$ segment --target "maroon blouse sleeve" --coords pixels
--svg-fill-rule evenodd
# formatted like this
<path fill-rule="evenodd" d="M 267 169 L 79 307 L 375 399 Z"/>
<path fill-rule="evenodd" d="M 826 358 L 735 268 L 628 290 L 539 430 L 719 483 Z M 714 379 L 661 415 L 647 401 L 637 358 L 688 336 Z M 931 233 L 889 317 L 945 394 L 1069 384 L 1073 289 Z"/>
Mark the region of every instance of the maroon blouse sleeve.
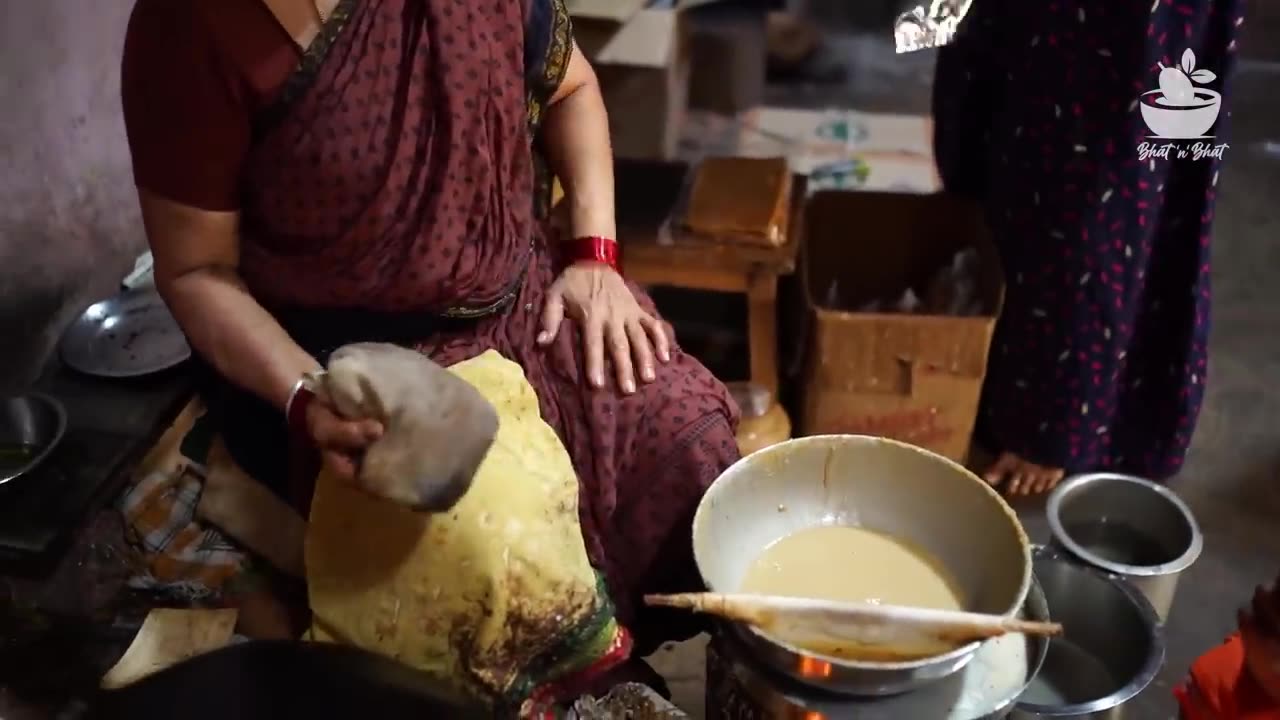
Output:
<path fill-rule="evenodd" d="M 133 161 L 135 181 L 140 188 L 182 204 L 213 211 L 237 210 L 241 170 L 250 145 L 252 113 L 233 68 L 220 52 L 195 2 L 164 0 L 138 0 L 128 25 L 122 65 L 122 101 L 127 134 Z"/>

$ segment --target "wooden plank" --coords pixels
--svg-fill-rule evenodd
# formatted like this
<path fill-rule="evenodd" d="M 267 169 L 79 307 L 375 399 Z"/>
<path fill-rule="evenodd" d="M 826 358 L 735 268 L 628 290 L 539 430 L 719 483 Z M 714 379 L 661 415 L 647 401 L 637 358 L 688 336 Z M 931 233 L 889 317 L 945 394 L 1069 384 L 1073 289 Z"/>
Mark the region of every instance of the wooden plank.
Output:
<path fill-rule="evenodd" d="M 774 398 L 778 398 L 779 373 L 777 315 L 777 274 L 760 272 L 751 278 L 748 290 L 748 332 L 751 381 L 771 390 Z"/>
<path fill-rule="evenodd" d="M 743 293 L 747 291 L 749 284 L 748 274 L 729 269 L 717 269 L 713 267 L 674 265 L 664 261 L 656 262 L 634 261 L 627 258 L 624 268 L 626 277 L 642 285 L 663 285 L 688 289 Z"/>

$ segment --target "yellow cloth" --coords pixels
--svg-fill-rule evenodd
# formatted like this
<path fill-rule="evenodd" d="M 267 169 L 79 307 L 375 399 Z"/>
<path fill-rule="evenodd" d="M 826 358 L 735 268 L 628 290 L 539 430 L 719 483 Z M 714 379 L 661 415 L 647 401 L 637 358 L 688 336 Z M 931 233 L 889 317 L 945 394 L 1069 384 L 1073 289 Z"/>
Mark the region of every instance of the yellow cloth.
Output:
<path fill-rule="evenodd" d="M 492 350 L 449 369 L 475 386 L 496 408 L 501 419 L 496 441 L 480 467 L 471 489 L 450 513 L 433 515 L 415 513 L 371 496 L 322 474 L 317 482 L 305 548 L 306 571 L 313 614 L 312 639 L 348 643 L 384 653 L 431 674 L 463 694 L 492 701 L 510 693 L 514 684 L 526 679 L 530 664 L 564 666 L 561 654 L 549 660 L 545 655 L 563 642 L 566 634 L 581 630 L 612 609 L 587 558 L 578 518 L 578 482 L 568 454 L 554 431 L 540 417 L 537 398 L 519 366 Z"/>

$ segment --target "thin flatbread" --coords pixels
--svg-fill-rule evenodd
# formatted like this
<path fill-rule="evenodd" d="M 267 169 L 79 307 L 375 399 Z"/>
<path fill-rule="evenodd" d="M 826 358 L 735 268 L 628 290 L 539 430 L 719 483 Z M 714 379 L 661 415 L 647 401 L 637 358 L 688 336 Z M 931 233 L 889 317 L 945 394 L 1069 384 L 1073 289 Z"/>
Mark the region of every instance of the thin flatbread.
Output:
<path fill-rule="evenodd" d="M 238 614 L 236 609 L 162 609 L 151 609 L 126 653 L 103 677 L 101 684 L 104 689 L 116 689 L 129 685 L 183 661 L 226 646 L 232 638 Z"/>

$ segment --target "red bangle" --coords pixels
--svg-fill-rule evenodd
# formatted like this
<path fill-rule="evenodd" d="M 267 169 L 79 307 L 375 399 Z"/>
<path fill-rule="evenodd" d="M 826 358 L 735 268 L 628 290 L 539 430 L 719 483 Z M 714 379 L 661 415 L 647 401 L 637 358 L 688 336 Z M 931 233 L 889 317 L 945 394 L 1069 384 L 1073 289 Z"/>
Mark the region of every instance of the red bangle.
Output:
<path fill-rule="evenodd" d="M 619 246 L 616 240 L 600 236 L 584 236 L 572 240 L 567 243 L 566 254 L 567 264 L 572 265 L 581 262 L 597 262 L 605 264 L 620 273 L 620 259 Z"/>

